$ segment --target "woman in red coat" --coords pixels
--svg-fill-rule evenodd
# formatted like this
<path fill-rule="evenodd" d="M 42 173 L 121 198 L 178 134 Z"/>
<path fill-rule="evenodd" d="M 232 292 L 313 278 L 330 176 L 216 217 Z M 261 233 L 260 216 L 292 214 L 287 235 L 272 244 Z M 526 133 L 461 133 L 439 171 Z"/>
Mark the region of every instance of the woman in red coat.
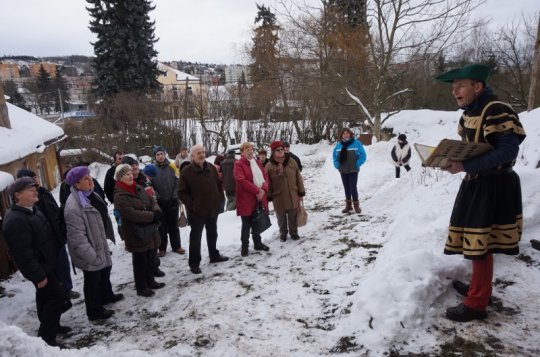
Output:
<path fill-rule="evenodd" d="M 250 229 L 254 245 L 254 249 L 268 251 L 270 248 L 262 243 L 260 233 L 252 225 L 252 215 L 257 206 L 258 202 L 262 202 L 264 209 L 268 211 L 268 205 L 266 195 L 268 189 L 269 181 L 267 173 L 259 161 L 254 158 L 254 146 L 252 142 L 247 142 L 240 145 L 241 156 L 240 160 L 236 161 L 234 165 L 234 177 L 236 184 L 236 201 L 237 215 L 241 217 L 242 221 L 241 236 L 242 247 L 241 248 L 241 255 L 246 257 L 249 253 L 249 239 Z"/>

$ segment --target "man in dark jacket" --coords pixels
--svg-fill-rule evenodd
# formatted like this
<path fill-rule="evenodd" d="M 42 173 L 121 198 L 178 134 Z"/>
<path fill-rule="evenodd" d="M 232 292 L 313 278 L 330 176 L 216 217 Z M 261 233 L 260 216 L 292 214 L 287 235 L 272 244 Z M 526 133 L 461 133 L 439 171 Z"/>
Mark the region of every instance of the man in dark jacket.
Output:
<path fill-rule="evenodd" d="M 39 201 L 35 204 L 48 221 L 55 235 L 62 244 L 59 249 L 59 253 L 57 259 L 57 273 L 63 284 L 64 291 L 66 292 L 66 301 L 64 306 L 64 310 L 70 309 L 71 305 L 70 299 L 81 297 L 78 292 L 72 291 L 73 285 L 71 277 L 71 273 L 70 264 L 66 249 L 66 229 L 62 211 L 51 193 L 46 189 L 39 185 L 39 178 L 35 172 L 27 169 L 22 169 L 17 172 L 17 178 L 26 177 L 32 178 L 38 185 L 37 189 Z"/>
<path fill-rule="evenodd" d="M 125 154 L 121 151 L 116 151 L 114 154 L 114 161 L 111 166 L 106 173 L 104 181 L 104 190 L 107 200 L 111 203 L 113 203 L 114 197 L 115 184 L 114 177 L 115 171 L 117 166 L 121 164 Z"/>
<path fill-rule="evenodd" d="M 175 171 L 176 166 L 171 162 L 167 158 L 166 152 L 164 148 L 160 146 L 156 146 L 153 150 L 155 159 L 156 175 L 152 180 L 152 183 L 156 192 L 158 204 L 163 214 L 161 218 L 161 223 L 159 230 L 161 240 L 161 244 L 159 248 L 159 256 L 162 257 L 166 254 L 169 237 L 172 251 L 178 254 L 185 254 L 185 250 L 181 247 L 180 232 L 177 224 L 179 216 L 179 203 L 176 189 L 177 189 L 178 178 Z"/>
<path fill-rule="evenodd" d="M 519 243 L 521 236 L 523 223 L 521 190 L 519 176 L 512 170 L 519 151 L 519 146 L 526 136 L 517 114 L 508 104 L 498 101 L 496 96 L 486 84 L 490 69 L 483 65 L 473 64 L 438 75 L 436 79 L 443 82 L 452 83 L 452 93 L 463 113 L 458 125 L 458 133 L 465 142 L 488 143 L 494 148 L 486 153 L 461 162 L 450 161 L 444 169 L 452 174 L 466 172 L 456 198 L 451 216 L 448 236 L 444 250 L 444 254 L 461 254 L 472 262 L 472 273 L 470 285 L 455 280 L 452 285 L 465 298 L 462 304 L 446 309 L 446 317 L 452 321 L 464 322 L 488 317 L 486 308 L 491 297 L 493 273 L 493 254 L 499 253 L 511 255 L 519 255 Z"/>
<path fill-rule="evenodd" d="M 187 209 L 190 226 L 189 264 L 191 272 L 195 274 L 200 274 L 201 272 L 199 265 L 201 260 L 200 248 L 203 228 L 206 228 L 206 235 L 209 254 L 210 258 L 210 262 L 215 263 L 226 261 L 230 258 L 221 255 L 216 248 L 217 238 L 217 219 L 221 205 L 224 200 L 223 191 L 223 187 L 216 168 L 205 160 L 205 151 L 202 145 L 196 145 L 191 149 L 192 163 L 184 169 L 181 175 L 178 190 L 178 196 L 185 205 Z"/>
<path fill-rule="evenodd" d="M 14 202 L 6 214 L 3 226 L 4 237 L 16 263 L 24 277 L 32 282 L 36 288 L 36 299 L 37 313 L 40 323 L 38 334 L 48 345 L 61 347 L 56 340 L 57 333 L 68 333 L 71 329 L 60 325 L 60 317 L 62 313 L 65 297 L 63 288 L 56 271 L 58 251 L 62 243 L 55 234 L 44 216 L 35 206 L 38 201 L 38 186 L 32 178 L 22 177 L 13 182 L 6 190 Z"/>
<path fill-rule="evenodd" d="M 283 143 L 285 153 L 287 154 L 296 161 L 298 167 L 300 172 L 301 172 L 303 168 L 300 160 L 298 156 L 297 156 L 291 152 L 290 151 L 290 143 L 289 143 L 285 141 Z"/>
<path fill-rule="evenodd" d="M 227 211 L 236 209 L 235 191 L 234 168 L 234 164 L 236 160 L 234 150 L 228 150 L 225 160 L 221 163 L 220 168 L 222 179 L 224 189 L 227 200 L 226 209 Z"/>

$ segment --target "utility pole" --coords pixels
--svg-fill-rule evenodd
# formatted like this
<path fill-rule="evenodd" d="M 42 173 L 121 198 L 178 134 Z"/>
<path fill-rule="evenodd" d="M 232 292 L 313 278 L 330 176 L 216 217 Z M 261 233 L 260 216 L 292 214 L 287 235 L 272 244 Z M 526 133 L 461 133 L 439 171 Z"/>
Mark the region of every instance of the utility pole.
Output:
<path fill-rule="evenodd" d="M 540 63 L 540 11 L 538 14 L 538 26 L 534 52 L 533 62 L 532 69 L 530 86 L 528 100 L 528 104 L 527 111 L 531 111 L 534 107 L 536 92 Z"/>
<path fill-rule="evenodd" d="M 64 115 L 63 102 L 61 92 L 59 88 L 58 87 L 59 102 L 61 115 L 62 121 L 62 126 L 63 128 L 65 123 L 64 120 Z"/>

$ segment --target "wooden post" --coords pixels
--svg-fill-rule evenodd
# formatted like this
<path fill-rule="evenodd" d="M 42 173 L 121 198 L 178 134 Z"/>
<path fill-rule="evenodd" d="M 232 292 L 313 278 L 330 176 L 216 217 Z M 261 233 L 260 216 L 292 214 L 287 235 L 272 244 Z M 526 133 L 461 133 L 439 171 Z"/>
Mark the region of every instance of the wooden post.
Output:
<path fill-rule="evenodd" d="M 538 14 L 538 27 L 535 45 L 533 61 L 532 69 L 530 86 L 528 100 L 528 104 L 527 111 L 531 111 L 534 107 L 535 100 L 538 75 L 540 64 L 540 11 Z"/>
<path fill-rule="evenodd" d="M 10 123 L 8 110 L 4 95 L 4 91 L 1 82 L 0 83 L 0 126 L 10 129 L 11 129 L 11 125 Z"/>

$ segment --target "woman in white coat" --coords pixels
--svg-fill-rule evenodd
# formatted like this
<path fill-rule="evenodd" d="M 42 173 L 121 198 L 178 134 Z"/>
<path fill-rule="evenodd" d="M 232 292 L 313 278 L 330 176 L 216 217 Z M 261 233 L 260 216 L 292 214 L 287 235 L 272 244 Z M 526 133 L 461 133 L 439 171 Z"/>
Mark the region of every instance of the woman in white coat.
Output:
<path fill-rule="evenodd" d="M 400 178 L 400 169 L 402 165 L 408 172 L 411 168 L 408 163 L 411 157 L 411 150 L 410 146 L 407 141 L 407 138 L 405 134 L 401 134 L 398 136 L 398 140 L 396 144 L 393 148 L 391 152 L 391 157 L 394 162 L 395 168 L 396 178 Z"/>

